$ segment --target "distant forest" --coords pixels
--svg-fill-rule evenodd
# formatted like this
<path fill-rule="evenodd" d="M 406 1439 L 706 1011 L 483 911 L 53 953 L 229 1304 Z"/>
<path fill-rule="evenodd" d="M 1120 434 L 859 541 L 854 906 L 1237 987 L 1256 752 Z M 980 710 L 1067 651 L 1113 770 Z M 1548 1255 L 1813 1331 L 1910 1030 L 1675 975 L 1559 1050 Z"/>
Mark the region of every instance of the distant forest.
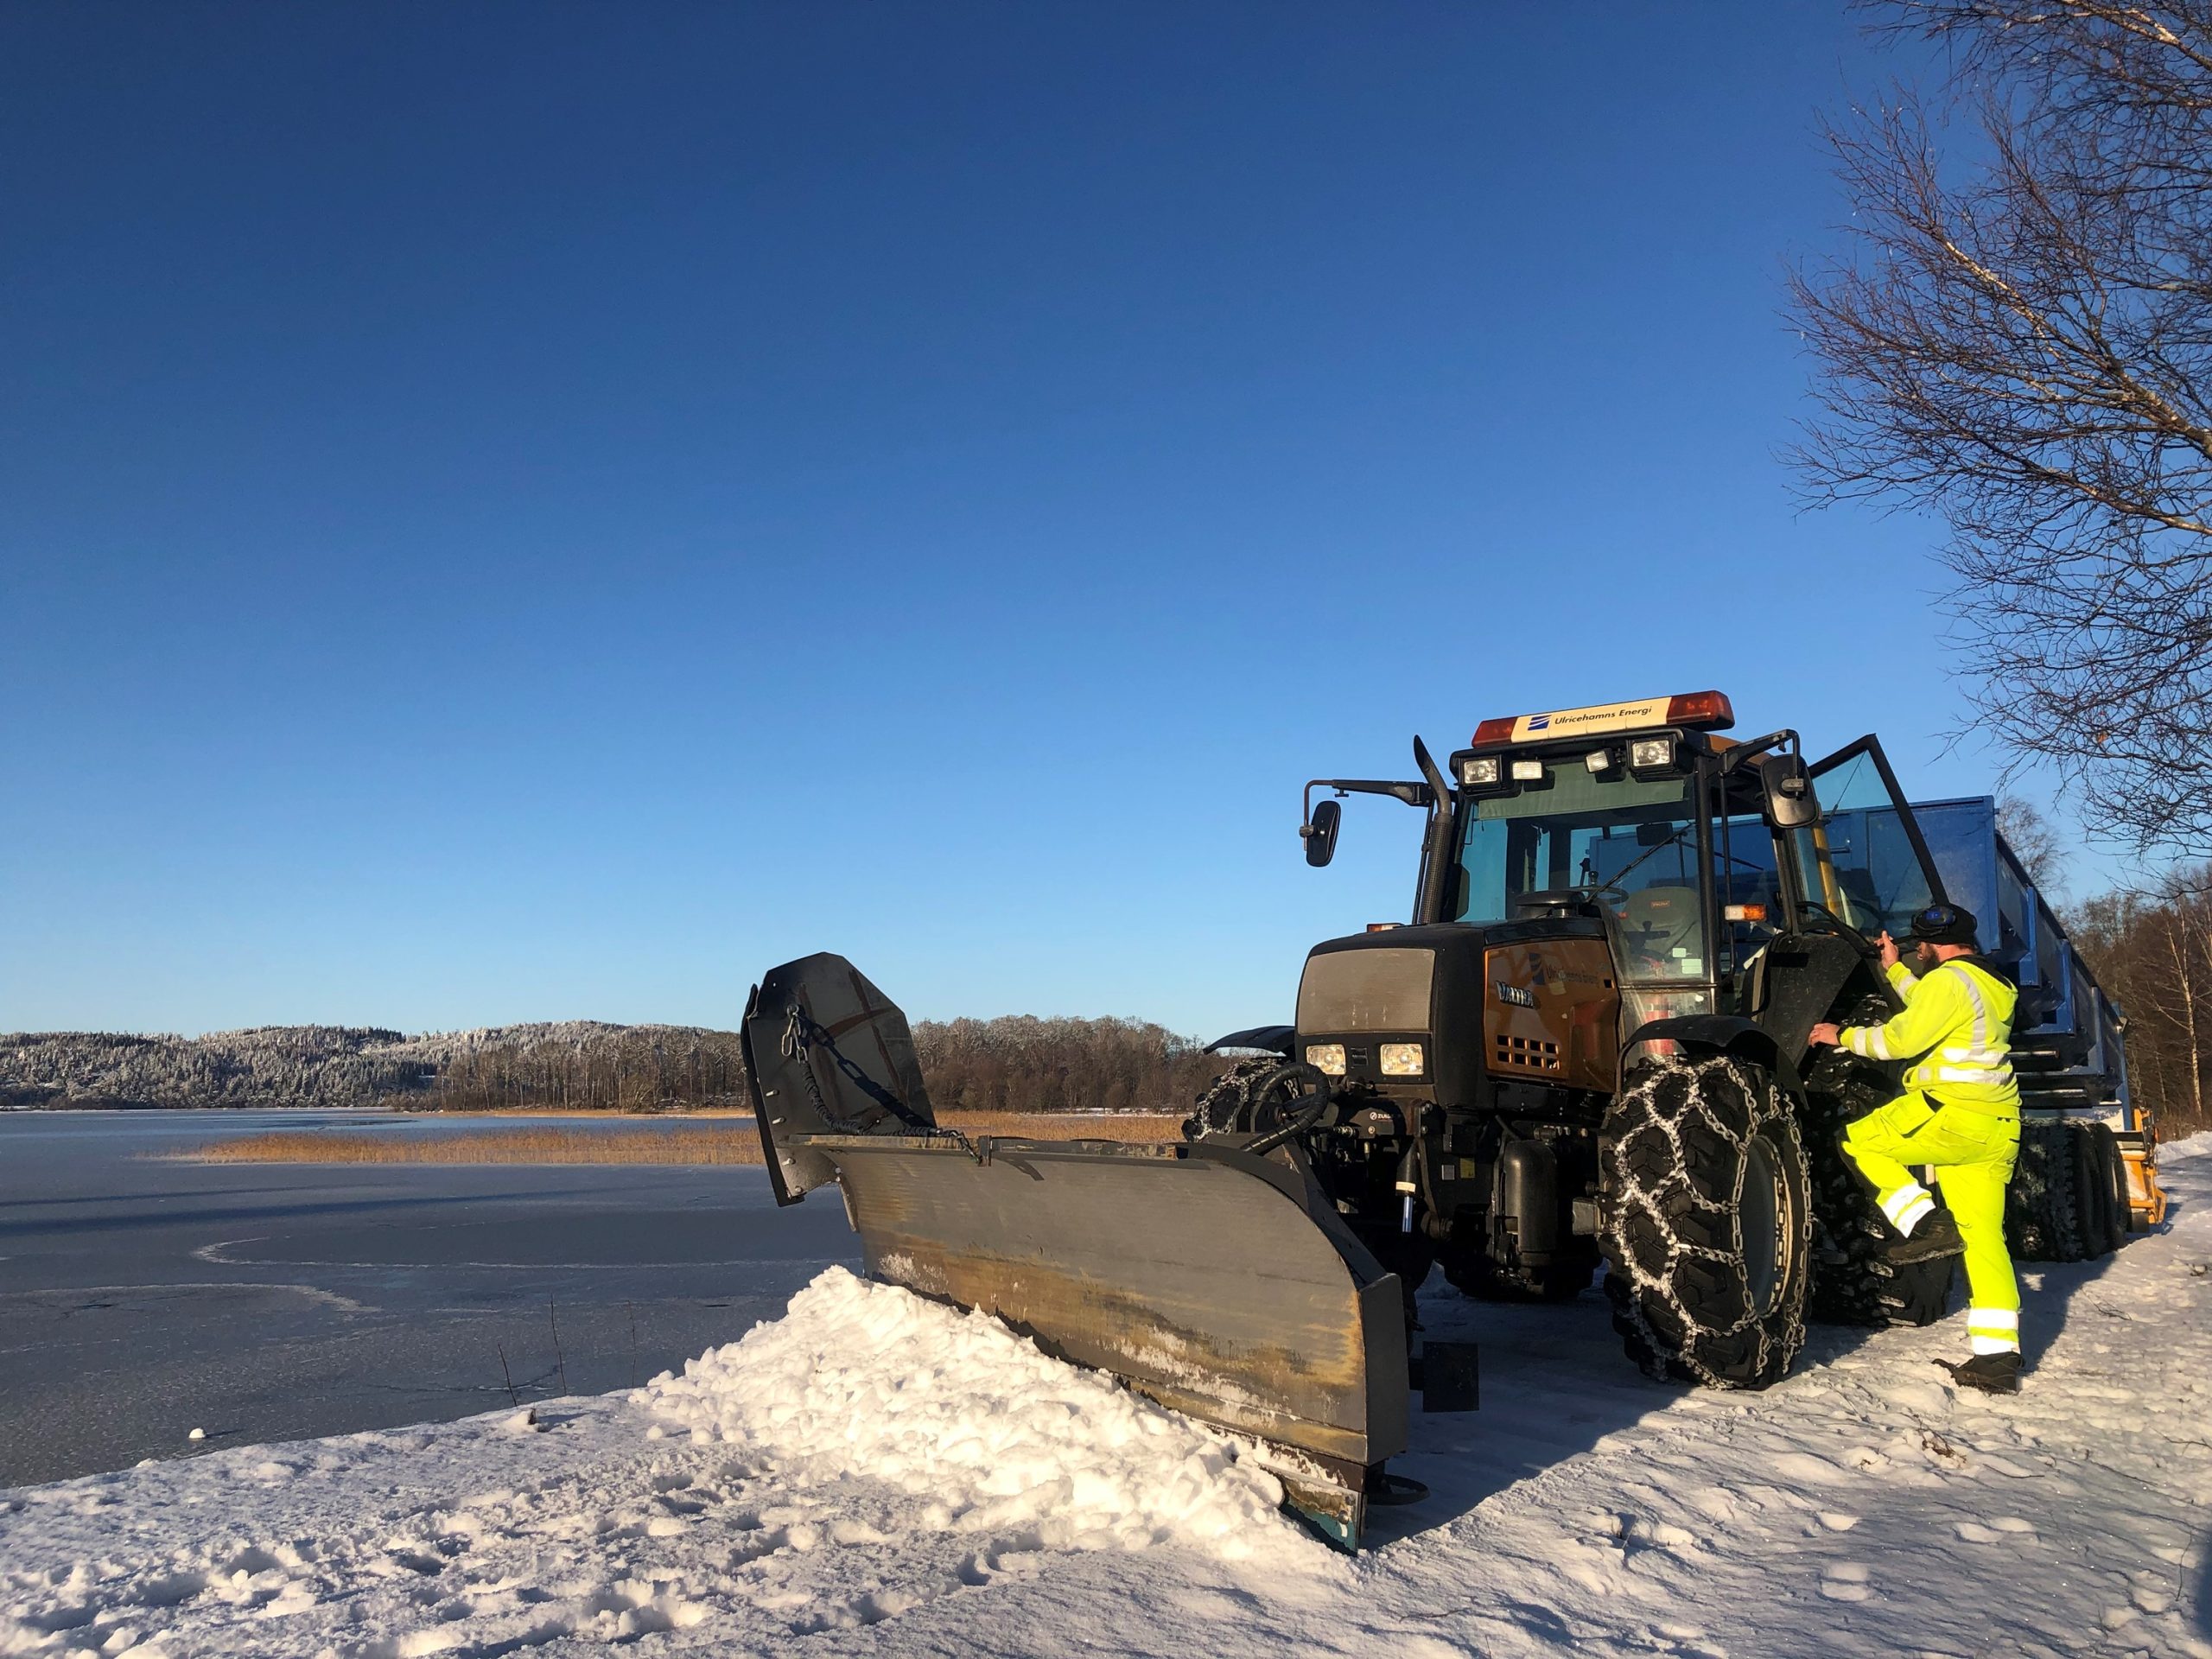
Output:
<path fill-rule="evenodd" d="M 194 1038 L 84 1033 L 0 1034 L 0 1108 L 385 1107 L 423 1110 L 537 1109 L 647 1112 L 744 1106 L 747 1097 L 737 1033 L 697 1027 L 563 1021 L 417 1036 L 376 1027 L 270 1027 Z M 1021 1111 L 1182 1110 L 1225 1063 L 1160 1026 L 1128 1019 L 1007 1018 L 919 1023 L 913 1031 L 933 1103 L 940 1108 Z"/>
<path fill-rule="evenodd" d="M 2170 1139 L 2212 1127 L 2212 863 L 2176 869 L 2148 892 L 2115 892 L 2091 899 L 2068 915 L 2071 933 L 2105 988 L 2125 1012 L 2130 1085 L 2137 1103 L 2154 1114 L 2160 1133 Z"/>

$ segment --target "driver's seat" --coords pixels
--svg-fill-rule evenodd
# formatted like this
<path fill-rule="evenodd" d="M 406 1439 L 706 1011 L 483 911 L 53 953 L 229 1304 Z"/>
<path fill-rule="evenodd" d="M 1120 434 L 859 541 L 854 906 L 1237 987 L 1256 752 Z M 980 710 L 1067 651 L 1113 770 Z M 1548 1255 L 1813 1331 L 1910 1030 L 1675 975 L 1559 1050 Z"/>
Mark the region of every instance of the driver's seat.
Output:
<path fill-rule="evenodd" d="M 1687 886 L 1654 886 L 1630 894 L 1622 914 L 1630 945 L 1645 957 L 1662 963 L 1678 963 L 1677 948 L 1688 955 L 1695 954 L 1700 928 L 1700 900 L 1697 888 Z"/>

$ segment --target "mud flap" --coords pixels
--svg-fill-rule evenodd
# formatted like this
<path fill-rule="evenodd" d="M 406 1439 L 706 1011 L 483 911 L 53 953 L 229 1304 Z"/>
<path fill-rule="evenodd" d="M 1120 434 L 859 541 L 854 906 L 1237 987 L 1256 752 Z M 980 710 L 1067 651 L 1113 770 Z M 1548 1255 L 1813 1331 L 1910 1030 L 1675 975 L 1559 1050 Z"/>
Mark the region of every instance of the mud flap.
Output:
<path fill-rule="evenodd" d="M 757 1116 L 779 1198 L 790 1203 L 829 1179 L 840 1185 L 871 1276 L 1002 1319 L 1055 1357 L 1113 1373 L 1160 1403 L 1230 1433 L 1285 1484 L 1287 1503 L 1339 1547 L 1357 1548 L 1374 1471 L 1406 1446 L 1408 1388 L 1401 1289 L 1341 1221 L 1290 1148 L 1260 1158 L 1230 1147 L 963 1137 L 937 1128 L 924 1097 L 903 1016 L 840 957 L 818 956 L 774 970 L 754 992 L 742 1031 Z"/>

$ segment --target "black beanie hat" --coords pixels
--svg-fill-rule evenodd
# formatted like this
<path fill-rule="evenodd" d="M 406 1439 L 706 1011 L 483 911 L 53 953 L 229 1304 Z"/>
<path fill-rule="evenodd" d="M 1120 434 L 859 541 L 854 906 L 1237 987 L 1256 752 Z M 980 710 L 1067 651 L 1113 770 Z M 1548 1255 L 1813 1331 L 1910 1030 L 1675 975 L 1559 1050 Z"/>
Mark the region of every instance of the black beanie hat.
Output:
<path fill-rule="evenodd" d="M 1972 912 L 1961 906 L 1942 904 L 1929 906 L 1913 916 L 1910 931 L 1914 940 L 1935 944 L 1961 946 L 1977 950 L 1976 919 Z"/>

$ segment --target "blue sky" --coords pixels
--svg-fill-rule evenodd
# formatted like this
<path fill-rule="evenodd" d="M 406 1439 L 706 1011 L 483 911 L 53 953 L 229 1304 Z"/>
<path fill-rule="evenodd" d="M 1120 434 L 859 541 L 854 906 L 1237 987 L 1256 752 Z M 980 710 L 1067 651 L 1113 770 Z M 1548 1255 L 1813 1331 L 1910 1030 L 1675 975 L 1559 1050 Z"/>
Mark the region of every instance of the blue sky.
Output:
<path fill-rule="evenodd" d="M 1915 65 L 1870 48 L 1839 7 L 938 5 L 10 6 L 0 21 L 0 1028 L 204 1029 L 312 1020 L 431 1028 L 565 1016 L 729 1024 L 761 969 L 816 948 L 848 953 L 915 1014 L 1130 1013 L 1198 1033 L 1285 1016 L 1306 946 L 1408 907 L 1417 820 L 1391 802 L 1352 802 L 1337 865 L 1307 870 L 1294 833 L 1307 776 L 1403 774 L 1414 731 L 1448 751 L 1485 715 L 1719 685 L 1752 731 L 1795 723 L 1816 753 L 1878 728 L 1920 794 L 1985 791 L 1989 758 L 1942 752 L 1961 704 L 1942 671 L 1932 523 L 1796 509 L 1782 461 L 1808 373 L 1780 313 L 1783 263 L 1827 245 L 1840 212 L 1815 135 L 1815 113 Z"/>

